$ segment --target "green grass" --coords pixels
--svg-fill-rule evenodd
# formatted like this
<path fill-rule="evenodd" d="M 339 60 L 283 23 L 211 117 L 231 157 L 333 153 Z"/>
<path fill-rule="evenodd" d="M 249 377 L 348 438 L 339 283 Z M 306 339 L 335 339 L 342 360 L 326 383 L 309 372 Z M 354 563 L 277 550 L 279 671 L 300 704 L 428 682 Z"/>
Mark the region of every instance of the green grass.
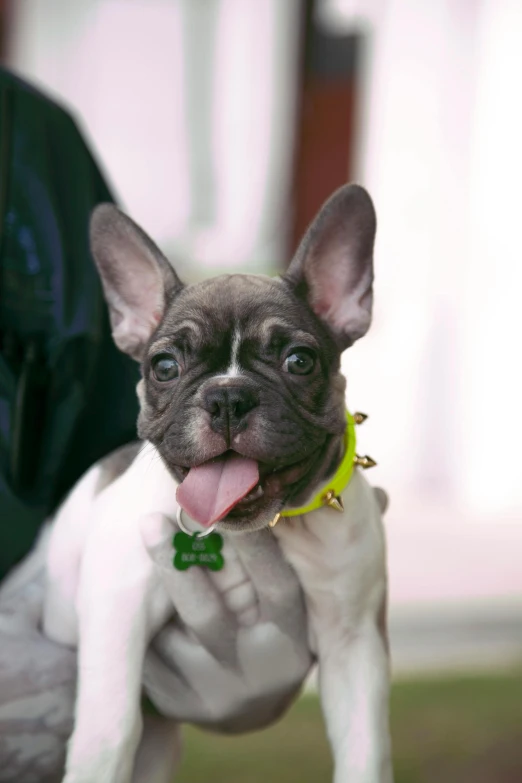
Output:
<path fill-rule="evenodd" d="M 399 682 L 392 687 L 391 718 L 396 783 L 522 783 L 522 671 L 497 675 L 437 678 Z M 332 766 L 318 701 L 315 696 L 304 696 L 278 724 L 262 732 L 236 737 L 221 737 L 190 728 L 185 729 L 185 751 L 183 764 L 177 779 L 183 783 L 206 783 L 210 780 L 229 783 L 330 783 Z"/>

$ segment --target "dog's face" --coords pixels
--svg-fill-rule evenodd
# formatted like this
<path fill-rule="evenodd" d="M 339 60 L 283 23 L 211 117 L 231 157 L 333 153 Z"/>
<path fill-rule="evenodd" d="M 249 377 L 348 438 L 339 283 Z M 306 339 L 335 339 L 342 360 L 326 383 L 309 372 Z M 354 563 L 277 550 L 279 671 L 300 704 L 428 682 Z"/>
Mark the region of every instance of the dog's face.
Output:
<path fill-rule="evenodd" d="M 113 205 L 102 205 L 94 212 L 91 232 L 92 246 L 110 310 L 114 338 L 118 346 L 141 362 L 139 435 L 153 443 L 175 478 L 199 496 L 195 502 L 214 502 L 204 494 L 224 494 L 222 526 L 231 529 L 255 529 L 266 525 L 284 505 L 300 505 L 337 469 L 345 426 L 344 378 L 340 373 L 340 353 L 368 330 L 371 318 L 372 290 L 372 254 L 375 229 L 374 209 L 364 189 L 346 185 L 330 199 L 314 221 L 286 275 L 281 278 L 230 274 L 185 287 L 152 241 Z"/>

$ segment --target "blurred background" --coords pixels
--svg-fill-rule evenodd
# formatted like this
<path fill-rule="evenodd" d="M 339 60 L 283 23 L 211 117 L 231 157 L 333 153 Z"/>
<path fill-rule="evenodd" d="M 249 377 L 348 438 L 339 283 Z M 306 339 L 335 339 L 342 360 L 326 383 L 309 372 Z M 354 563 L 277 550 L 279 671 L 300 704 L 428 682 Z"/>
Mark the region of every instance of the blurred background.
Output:
<path fill-rule="evenodd" d="M 516 0 L 118 0 L 0 0 L 0 56 L 3 63 L 73 111 L 125 209 L 151 234 L 187 280 L 231 270 L 276 273 L 284 269 L 307 225 L 325 198 L 347 179 L 366 185 L 375 201 L 379 223 L 376 251 L 376 308 L 371 334 L 344 355 L 349 407 L 371 415 L 359 433 L 361 450 L 379 462 L 368 478 L 389 490 L 392 502 L 385 518 L 389 549 L 391 642 L 396 678 L 447 675 L 434 688 L 442 705 L 441 734 L 454 734 L 439 690 L 453 681 L 469 695 L 470 716 L 478 717 L 481 692 L 493 711 L 493 682 L 499 683 L 497 719 L 511 693 L 513 736 L 522 741 L 522 474 L 519 439 L 522 435 L 522 388 L 519 339 L 522 334 L 522 262 L 518 226 L 522 204 L 522 2 Z M 512 758 L 504 745 L 511 729 L 501 728 L 503 766 L 476 763 L 470 780 L 521 781 L 522 753 Z M 439 767 L 433 760 L 426 778 L 405 768 L 401 780 L 462 780 L 465 773 Z M 482 750 L 492 712 L 484 709 L 484 732 L 477 730 Z M 405 691 L 394 697 L 412 705 L 418 720 L 421 710 Z M 461 681 L 473 672 L 482 674 L 467 692 Z M 460 743 L 458 752 L 477 759 L 479 753 Z M 519 676 L 504 680 L 517 665 Z M 437 732 L 435 718 L 425 731 Z"/>

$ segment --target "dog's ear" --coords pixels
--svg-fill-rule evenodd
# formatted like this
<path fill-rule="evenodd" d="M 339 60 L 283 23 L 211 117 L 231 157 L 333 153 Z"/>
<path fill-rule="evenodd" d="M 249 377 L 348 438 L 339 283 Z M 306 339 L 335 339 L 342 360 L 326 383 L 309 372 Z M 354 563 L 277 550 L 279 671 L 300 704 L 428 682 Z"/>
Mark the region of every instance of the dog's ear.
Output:
<path fill-rule="evenodd" d="M 112 204 L 100 204 L 93 212 L 90 225 L 90 235 L 91 249 L 99 271 L 106 300 L 108 304 L 113 337 L 117 346 L 137 360 L 141 360 L 144 348 L 162 318 L 168 299 L 183 287 L 172 267 L 150 238 L 128 217 Z"/>
<path fill-rule="evenodd" d="M 376 216 L 370 196 L 361 186 L 347 185 L 335 192 L 322 208 L 308 230 L 284 278 L 293 286 L 297 295 L 306 299 L 314 312 L 332 331 L 342 351 L 365 334 L 370 326 L 372 310 L 373 250 L 376 228 Z"/>

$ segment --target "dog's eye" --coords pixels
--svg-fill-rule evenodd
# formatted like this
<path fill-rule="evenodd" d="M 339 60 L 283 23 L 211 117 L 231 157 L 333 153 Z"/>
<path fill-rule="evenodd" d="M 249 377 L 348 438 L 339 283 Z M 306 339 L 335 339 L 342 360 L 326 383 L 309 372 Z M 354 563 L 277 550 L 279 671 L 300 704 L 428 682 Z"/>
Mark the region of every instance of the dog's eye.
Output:
<path fill-rule="evenodd" d="M 310 374 L 313 370 L 315 365 L 315 360 L 313 354 L 306 350 L 298 350 L 288 356 L 284 363 L 284 369 L 288 372 L 293 374 L 304 375 Z"/>
<path fill-rule="evenodd" d="M 177 361 L 170 354 L 157 354 L 151 361 L 153 376 L 160 382 L 166 382 L 176 379 L 180 374 L 180 367 Z"/>

